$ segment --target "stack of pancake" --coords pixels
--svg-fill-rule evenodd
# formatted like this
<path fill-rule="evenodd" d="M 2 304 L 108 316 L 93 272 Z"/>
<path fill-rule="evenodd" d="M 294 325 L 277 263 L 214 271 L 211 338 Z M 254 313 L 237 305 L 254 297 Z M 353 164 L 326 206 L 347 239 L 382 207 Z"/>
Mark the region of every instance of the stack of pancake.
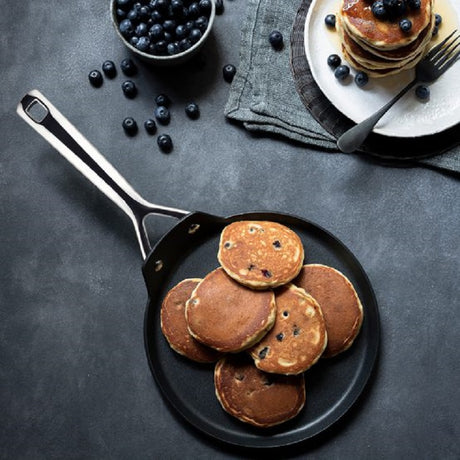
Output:
<path fill-rule="evenodd" d="M 161 307 L 161 329 L 172 349 L 192 360 L 204 363 L 217 362 L 214 372 L 215 393 L 224 410 L 240 420 L 258 427 L 268 427 L 282 423 L 296 416 L 306 403 L 304 373 L 322 357 L 332 357 L 348 349 L 358 334 L 363 320 L 363 309 L 355 289 L 347 278 L 334 268 L 318 264 L 304 264 L 304 249 L 302 241 L 294 231 L 279 223 L 266 221 L 237 221 L 224 228 L 221 235 L 217 257 L 221 265 L 203 278 L 184 279 L 167 293 Z"/>
<path fill-rule="evenodd" d="M 419 9 L 408 8 L 403 17 L 411 21 L 412 27 L 408 32 L 404 32 L 399 25 L 400 18 L 387 19 L 383 20 L 375 17 L 371 9 L 371 3 L 367 0 L 342 0 L 341 7 L 337 15 L 337 29 L 341 41 L 343 54 L 349 63 L 357 69 L 365 72 L 371 77 L 381 77 L 398 73 L 415 66 L 423 56 L 425 50 L 431 39 L 434 26 L 433 0 L 421 0 L 421 5 Z"/>

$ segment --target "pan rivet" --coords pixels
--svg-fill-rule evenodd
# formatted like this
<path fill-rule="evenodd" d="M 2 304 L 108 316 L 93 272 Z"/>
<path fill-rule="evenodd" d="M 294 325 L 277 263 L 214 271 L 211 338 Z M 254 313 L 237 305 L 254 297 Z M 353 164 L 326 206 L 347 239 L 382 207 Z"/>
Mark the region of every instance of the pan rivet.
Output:
<path fill-rule="evenodd" d="M 161 260 L 157 260 L 154 265 L 154 269 L 156 272 L 160 271 L 163 267 L 163 261 Z"/>
<path fill-rule="evenodd" d="M 190 234 L 194 234 L 200 227 L 200 225 L 198 224 L 191 224 L 188 230 L 189 235 Z"/>

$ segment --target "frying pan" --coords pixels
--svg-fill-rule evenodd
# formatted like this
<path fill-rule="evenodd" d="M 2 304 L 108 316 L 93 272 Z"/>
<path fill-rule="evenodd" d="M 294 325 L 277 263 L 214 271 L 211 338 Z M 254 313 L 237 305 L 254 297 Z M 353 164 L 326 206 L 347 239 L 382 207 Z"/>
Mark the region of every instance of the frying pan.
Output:
<path fill-rule="evenodd" d="M 378 308 L 371 284 L 359 262 L 346 246 L 328 231 L 309 221 L 292 215 L 269 212 L 254 212 L 222 217 L 200 212 L 191 212 L 157 205 L 144 200 L 108 162 L 40 92 L 33 90 L 23 97 L 17 108 L 17 113 L 129 216 L 133 224 L 143 259 L 142 269 L 149 296 L 144 317 L 144 341 L 147 358 L 153 376 L 163 395 L 180 414 L 199 431 L 227 443 L 248 447 L 278 447 L 296 443 L 310 438 L 327 429 L 347 412 L 362 392 L 371 373 L 377 355 L 380 332 Z M 181 280 L 191 277 L 203 277 L 218 265 L 217 252 L 220 233 L 227 224 L 239 220 L 267 220 L 279 222 L 289 227 L 299 235 L 304 245 L 307 263 L 320 263 L 332 266 L 343 272 L 355 286 L 364 308 L 364 319 L 361 331 L 351 348 L 335 358 L 321 360 L 306 372 L 307 403 L 304 409 L 295 419 L 269 429 L 259 429 L 243 423 L 224 412 L 215 397 L 212 366 L 194 363 L 172 351 L 161 333 L 160 322 L 161 302 L 168 290 Z M 178 218 L 178 222 L 152 248 L 143 220 L 150 214 L 164 215 Z"/>

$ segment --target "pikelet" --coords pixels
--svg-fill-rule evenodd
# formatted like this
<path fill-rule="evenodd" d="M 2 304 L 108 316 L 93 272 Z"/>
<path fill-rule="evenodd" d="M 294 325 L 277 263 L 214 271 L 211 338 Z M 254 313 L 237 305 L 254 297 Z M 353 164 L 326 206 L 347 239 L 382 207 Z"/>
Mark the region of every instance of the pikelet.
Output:
<path fill-rule="evenodd" d="M 276 313 L 276 305 L 273 290 L 255 291 L 240 284 L 227 275 L 221 267 L 211 272 L 197 285 L 186 305 L 186 319 L 189 330 L 193 337 L 203 344 L 222 352 L 237 352 L 249 347 L 262 338 L 273 325 Z"/>
<path fill-rule="evenodd" d="M 319 264 L 308 264 L 303 267 L 299 275 L 294 281 L 297 286 L 301 287 L 308 293 L 316 299 L 320 306 L 324 317 L 328 341 L 322 357 L 332 357 L 348 349 L 352 344 L 359 332 L 363 321 L 363 308 L 357 293 L 348 278 L 339 271 L 331 267 Z"/>
<path fill-rule="evenodd" d="M 306 398 L 304 378 L 303 374 L 293 376 L 266 374 L 255 367 L 252 361 L 247 355 L 238 354 L 225 356 L 216 364 L 214 378 L 216 396 L 225 411 L 243 422 L 259 427 L 265 428 L 280 424 L 295 417 L 304 406 Z"/>
<path fill-rule="evenodd" d="M 337 15 L 337 29 L 342 45 L 342 51 L 345 57 L 353 67 L 366 72 L 370 75 L 376 77 L 394 74 L 415 66 L 422 57 L 427 46 L 430 42 L 434 25 L 433 0 L 420 0 L 420 9 L 406 8 L 403 16 L 380 19 L 375 16 L 371 8 L 372 3 L 366 0 L 342 0 L 341 7 Z M 399 20 L 403 18 L 411 22 L 411 30 L 403 31 L 399 24 Z"/>

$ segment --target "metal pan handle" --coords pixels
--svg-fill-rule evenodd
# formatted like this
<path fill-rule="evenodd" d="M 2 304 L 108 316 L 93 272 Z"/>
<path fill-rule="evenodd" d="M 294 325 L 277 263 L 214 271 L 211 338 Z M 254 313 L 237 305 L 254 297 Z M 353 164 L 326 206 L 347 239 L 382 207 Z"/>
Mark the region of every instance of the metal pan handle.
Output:
<path fill-rule="evenodd" d="M 190 213 L 179 209 L 165 207 L 153 204 L 143 199 L 118 172 L 78 130 L 37 90 L 32 90 L 23 97 L 17 107 L 17 113 L 44 138 L 63 155 L 66 159 L 130 217 L 133 223 L 143 259 L 146 258 L 151 248 L 144 222 L 144 218 L 149 214 L 157 214 L 180 218 Z"/>

